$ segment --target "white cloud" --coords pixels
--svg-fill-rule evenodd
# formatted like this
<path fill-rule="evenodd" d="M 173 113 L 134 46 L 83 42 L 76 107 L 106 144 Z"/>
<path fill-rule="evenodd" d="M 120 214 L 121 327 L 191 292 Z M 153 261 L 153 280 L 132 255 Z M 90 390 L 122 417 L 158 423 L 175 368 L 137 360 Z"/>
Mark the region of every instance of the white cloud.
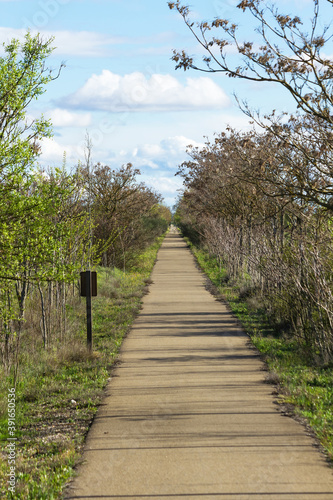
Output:
<path fill-rule="evenodd" d="M 31 25 L 31 34 L 34 35 L 40 33 L 42 37 L 47 38 L 55 37 L 52 44 L 55 48 L 55 54 L 58 55 L 92 57 L 101 57 L 106 55 L 110 55 L 110 46 L 121 45 L 129 40 L 124 37 L 113 37 L 101 33 L 86 31 L 71 31 L 67 30 L 51 31 L 40 29 L 34 29 Z M 0 43 L 8 43 L 13 37 L 23 41 L 27 28 L 29 28 L 27 20 L 27 27 L 20 29 L 16 29 L 4 27 L 0 27 Z"/>
<path fill-rule="evenodd" d="M 176 111 L 204 109 L 216 109 L 228 106 L 230 102 L 223 89 L 207 77 L 187 78 L 186 84 L 182 84 L 173 76 L 166 74 L 153 74 L 149 78 L 139 71 L 121 76 L 104 69 L 100 75 L 92 75 L 84 85 L 75 93 L 65 98 L 65 105 L 85 109 L 92 109 L 117 112 L 132 111 Z"/>
<path fill-rule="evenodd" d="M 176 192 L 182 188 L 183 184 L 181 178 L 177 177 L 166 177 L 164 174 L 159 177 L 153 178 L 146 176 L 142 176 L 144 181 L 144 182 L 148 183 L 157 191 L 161 192 L 165 195 L 166 194 L 174 196 Z"/>
<path fill-rule="evenodd" d="M 49 119 L 51 119 L 52 125 L 56 127 L 73 127 L 71 126 L 80 127 L 88 127 L 91 123 L 91 113 L 77 113 L 71 112 L 67 110 L 59 108 L 56 108 L 44 114 Z"/>
<path fill-rule="evenodd" d="M 41 159 L 43 164 L 46 164 L 50 162 L 56 162 L 57 164 L 61 163 L 64 153 L 66 153 L 66 159 L 77 160 L 78 155 L 73 146 L 65 146 L 61 145 L 53 139 L 49 138 L 45 138 L 41 141 L 42 153 Z"/>
<path fill-rule="evenodd" d="M 142 174 L 138 179 L 142 181 L 159 193 L 161 193 L 165 201 L 169 206 L 173 205 L 178 193 L 182 188 L 182 178 L 174 176 L 176 169 L 180 163 L 186 159 L 185 146 L 191 143 L 194 145 L 203 146 L 183 136 L 175 136 L 163 140 L 158 144 L 146 144 L 133 151 L 120 150 L 106 161 L 107 151 L 97 150 L 93 149 L 93 157 L 99 160 L 104 157 L 103 162 L 115 168 L 119 168 L 123 163 L 132 162 L 136 168 L 140 169 Z M 73 143 L 69 145 L 61 144 L 56 140 L 46 138 L 41 141 L 42 148 L 41 165 L 45 167 L 61 165 L 64 153 L 66 153 L 67 164 L 71 166 L 76 164 L 79 158 L 83 159 L 82 152 L 78 145 Z"/>
<path fill-rule="evenodd" d="M 182 179 L 174 175 L 180 163 L 188 159 L 186 152 L 186 147 L 190 144 L 203 148 L 204 144 L 192 140 L 184 136 L 179 135 L 177 136 L 171 136 L 154 143 L 145 143 L 133 149 L 119 149 L 119 151 L 111 151 L 109 143 L 107 148 L 104 144 L 99 148 L 93 147 L 93 162 L 100 161 L 113 167 L 117 168 L 126 163 L 130 162 L 137 168 L 139 168 L 142 174 L 139 179 L 158 192 L 161 193 L 168 205 L 173 205 L 178 193 L 182 188 Z M 77 135 L 75 140 L 73 136 L 70 143 L 65 142 L 69 138 L 61 137 L 53 139 L 46 138 L 41 141 L 42 149 L 42 154 L 40 160 L 41 165 L 45 167 L 61 165 L 65 151 L 68 166 L 76 165 L 79 159 L 84 160 L 83 150 L 84 136 Z"/>
<path fill-rule="evenodd" d="M 184 190 L 182 178 L 173 176 L 167 176 L 164 172 L 155 173 L 154 176 L 144 174 L 140 176 L 140 180 L 150 187 L 156 192 L 161 194 L 163 198 L 165 204 L 171 207 L 175 204 L 177 198 L 180 192 Z"/>
<path fill-rule="evenodd" d="M 107 48 L 111 45 L 118 45 L 125 42 L 127 39 L 119 37 L 112 37 L 99 33 L 84 31 L 77 32 L 67 31 L 60 31 L 53 33 L 55 37 L 54 44 L 56 48 L 55 53 L 59 55 L 71 55 L 89 57 L 98 57 L 107 55 Z"/>
<path fill-rule="evenodd" d="M 154 169 L 160 169 L 161 167 L 175 170 L 181 162 L 187 158 L 186 149 L 190 144 L 201 148 L 205 145 L 203 143 L 199 143 L 183 136 L 174 136 L 161 140 L 159 144 L 144 144 L 134 149 L 132 155 L 131 161 L 139 167 L 142 166 L 147 166 Z"/>
<path fill-rule="evenodd" d="M 170 178 L 162 176 L 157 180 L 156 187 L 154 184 L 155 179 L 151 181 L 150 185 L 158 192 L 162 194 L 163 198 L 165 204 L 171 208 L 174 206 L 179 196 L 184 190 L 183 182 L 181 178 L 178 177 Z"/>
<path fill-rule="evenodd" d="M 52 45 L 55 49 L 54 54 L 60 56 L 97 57 L 110 57 L 114 55 L 124 55 L 124 46 L 130 44 L 132 56 L 149 54 L 158 55 L 170 55 L 172 50 L 173 43 L 175 43 L 175 34 L 172 32 L 163 32 L 153 37 L 142 37 L 112 36 L 104 33 L 92 31 L 56 30 L 50 31 L 34 25 L 33 19 L 25 19 L 22 21 L 25 26 L 19 29 L 16 28 L 0 27 L 0 44 L 7 43 L 14 38 L 18 39 L 22 41 L 28 29 L 29 29 L 32 35 L 40 34 L 44 39 L 54 38 Z M 0 53 L 4 50 L 0 47 Z M 0 2 L 7 0 L 0 0 Z"/>
<path fill-rule="evenodd" d="M 169 137 L 161 141 L 162 147 L 166 150 L 169 155 L 171 154 L 172 156 L 177 155 L 181 152 L 183 155 L 189 145 L 200 148 L 204 147 L 204 143 L 200 143 L 183 136 L 176 136 L 174 137 Z"/>

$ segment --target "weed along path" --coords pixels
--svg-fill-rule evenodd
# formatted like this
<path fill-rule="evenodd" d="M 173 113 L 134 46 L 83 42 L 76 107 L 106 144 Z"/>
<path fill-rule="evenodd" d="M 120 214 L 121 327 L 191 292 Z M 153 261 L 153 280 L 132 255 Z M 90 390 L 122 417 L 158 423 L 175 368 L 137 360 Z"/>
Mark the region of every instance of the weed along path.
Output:
<path fill-rule="evenodd" d="M 225 306 L 205 290 L 205 279 L 196 266 L 194 260 L 183 239 L 176 233 L 170 233 L 163 242 L 152 275 L 153 282 L 149 294 L 145 296 L 142 310 L 121 349 L 120 363 L 114 371 L 105 397 L 87 437 L 83 464 L 79 468 L 78 475 L 66 493 L 66 499 L 220 499 L 282 500 L 333 499 L 333 474 L 303 426 L 277 412 L 271 385 L 265 384 L 261 360 L 248 345 L 248 338 L 239 327 Z"/>

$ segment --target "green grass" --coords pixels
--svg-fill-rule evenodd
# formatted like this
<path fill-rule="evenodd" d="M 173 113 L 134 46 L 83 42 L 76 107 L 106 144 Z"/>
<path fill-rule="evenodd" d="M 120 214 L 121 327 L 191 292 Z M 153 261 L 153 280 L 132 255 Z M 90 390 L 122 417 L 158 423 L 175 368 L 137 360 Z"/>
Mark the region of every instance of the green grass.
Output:
<path fill-rule="evenodd" d="M 232 311 L 239 320 L 255 346 L 260 351 L 269 370 L 267 381 L 278 384 L 279 394 L 278 402 L 285 408 L 287 407 L 291 413 L 299 417 L 310 425 L 331 462 L 333 461 L 333 366 L 315 366 L 310 360 L 300 343 L 284 334 L 269 323 L 264 309 L 258 300 L 248 299 L 240 297 L 240 285 L 226 283 L 226 270 L 220 270 L 216 259 L 208 255 L 207 251 L 196 247 L 187 241 L 199 265 L 214 285 L 216 293 L 223 297 L 228 303 Z"/>
<path fill-rule="evenodd" d="M 0 498 L 33 500 L 40 499 L 51 500 L 61 498 L 64 486 L 73 475 L 73 466 L 78 463 L 86 434 L 103 396 L 103 390 L 107 383 L 123 339 L 140 309 L 142 297 L 147 290 L 147 285 L 163 236 L 138 257 L 136 268 L 125 273 L 117 269 L 112 270 L 103 268 L 98 268 L 98 297 L 93 298 L 93 352 L 89 353 L 86 348 L 85 311 L 85 298 L 78 298 L 75 303 L 68 306 L 68 314 L 75 327 L 75 334 L 64 340 L 63 344 L 47 352 L 41 349 L 37 352 L 29 351 L 28 345 L 22 356 L 20 377 L 16 390 L 16 435 L 17 439 L 16 476 L 17 481 L 15 494 L 8 492 L 7 475 L 8 471 L 7 454 L 5 448 L 8 436 L 7 409 L 5 402 L 11 382 L 3 376 L 0 380 L 1 397 L 0 418 L 1 451 L 0 468 Z"/>

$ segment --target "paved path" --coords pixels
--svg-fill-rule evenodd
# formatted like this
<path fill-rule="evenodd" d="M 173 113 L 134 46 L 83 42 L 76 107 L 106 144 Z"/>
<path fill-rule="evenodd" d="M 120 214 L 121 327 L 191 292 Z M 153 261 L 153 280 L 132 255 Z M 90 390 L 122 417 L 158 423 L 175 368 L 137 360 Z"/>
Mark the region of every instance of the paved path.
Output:
<path fill-rule="evenodd" d="M 145 299 L 143 308 L 121 350 L 121 363 L 116 369 L 107 390 L 107 394 L 87 438 L 85 453 L 86 462 L 80 467 L 78 476 L 67 494 L 67 499 L 179 499 L 282 500 L 333 499 L 333 473 L 302 426 L 277 411 L 271 386 L 264 383 L 262 365 L 254 350 L 248 347 L 248 340 L 224 306 L 205 290 L 204 277 L 196 267 L 192 256 L 179 234 L 169 234 L 161 247 L 152 276 L 153 282 Z"/>

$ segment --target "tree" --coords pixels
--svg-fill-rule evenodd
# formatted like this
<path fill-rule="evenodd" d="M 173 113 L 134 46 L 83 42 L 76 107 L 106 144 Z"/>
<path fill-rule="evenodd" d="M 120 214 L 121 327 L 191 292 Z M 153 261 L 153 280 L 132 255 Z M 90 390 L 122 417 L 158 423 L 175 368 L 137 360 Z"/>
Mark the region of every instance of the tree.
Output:
<path fill-rule="evenodd" d="M 36 211 L 40 202 L 36 197 L 30 195 L 35 181 L 32 172 L 40 152 L 39 140 L 51 136 L 51 123 L 42 117 L 32 120 L 27 118 L 27 109 L 30 103 L 38 98 L 45 90 L 46 84 L 58 77 L 61 69 L 55 74 L 45 66 L 46 60 L 53 51 L 51 45 L 54 39 L 43 40 L 39 35 L 33 36 L 27 32 L 23 43 L 14 39 L 8 44 L 4 46 L 5 56 L 0 58 L 0 210 L 0 253 L 1 259 L 11 260 L 15 253 L 19 253 L 20 249 L 18 245 L 25 246 L 24 241 L 18 242 L 17 237 L 19 228 L 32 221 L 36 220 Z M 4 279 L 6 275 L 6 263 L 0 270 L 0 276 Z"/>
<path fill-rule="evenodd" d="M 0 188 L 0 222 L 9 218 L 18 216 L 15 209 L 6 203 L 6 195 L 19 186 L 40 153 L 40 148 L 38 141 L 45 137 L 51 137 L 51 123 L 43 117 L 32 120 L 27 118 L 27 109 L 30 103 L 38 98 L 45 90 L 47 84 L 58 77 L 61 69 L 54 75 L 52 71 L 47 69 L 45 65 L 46 60 L 53 51 L 51 45 L 54 39 L 43 40 L 40 35 L 33 36 L 27 32 L 23 43 L 14 39 L 8 44 L 4 46 L 5 55 L 0 58 Z"/>
<path fill-rule="evenodd" d="M 141 173 L 130 164 L 122 166 L 118 169 L 112 169 L 108 166 L 97 163 L 89 174 L 88 168 L 84 168 L 82 172 L 86 183 L 86 193 L 90 192 L 91 213 L 95 228 L 94 233 L 94 241 L 100 248 L 100 252 L 103 257 L 102 261 L 104 265 L 124 266 L 128 260 L 128 254 L 144 247 L 149 238 L 148 233 L 153 234 L 148 227 L 143 228 L 144 217 L 152 217 L 151 209 L 161 201 L 161 197 L 150 189 L 144 184 L 137 181 L 137 177 Z M 167 227 L 163 226 L 165 231 Z"/>
<path fill-rule="evenodd" d="M 332 267 L 333 244 L 330 212 L 322 210 L 320 203 L 311 197 L 302 195 L 307 175 L 311 182 L 319 181 L 319 165 L 316 170 L 305 154 L 312 143 L 308 144 L 306 136 L 294 134 L 292 148 L 290 143 L 283 144 L 276 136 L 268 131 L 259 133 L 254 131 L 243 133 L 231 130 L 219 134 L 213 143 L 207 142 L 203 149 L 189 148 L 191 160 L 182 164 L 178 172 L 184 178 L 185 191 L 176 213 L 179 226 L 194 242 L 204 245 L 224 269 L 224 280 L 230 280 L 239 287 L 241 296 L 251 297 L 264 306 L 267 314 L 275 328 L 283 327 L 285 332 L 295 337 L 313 358 L 324 363 L 330 361 L 333 355 L 333 321 L 331 271 Z M 325 174 L 324 170 L 321 174 L 324 180 Z"/>
<path fill-rule="evenodd" d="M 281 14 L 277 8 L 261 0 L 242 0 L 237 7 L 244 13 L 249 13 L 259 24 L 257 30 L 261 40 L 261 45 L 252 40 L 240 41 L 238 26 L 226 19 L 217 18 L 209 22 L 193 23 L 190 18 L 190 9 L 179 1 L 168 2 L 169 8 L 177 10 L 183 18 L 185 23 L 207 54 L 203 58 L 204 66 L 198 66 L 186 52 L 174 50 L 173 59 L 176 63 L 176 68 L 193 69 L 208 72 L 220 72 L 232 77 L 261 82 L 271 82 L 279 84 L 288 90 L 302 110 L 330 123 L 333 123 L 333 61 L 326 55 L 330 53 L 328 44 L 332 36 L 329 26 L 320 27 L 320 0 L 312 0 L 314 10 L 309 29 L 305 27 L 300 17 Z M 234 64 L 228 53 L 228 46 L 235 48 L 240 58 Z M 222 36 L 216 35 L 216 31 L 222 32 Z M 331 4 L 332 0 L 325 0 Z"/>
<path fill-rule="evenodd" d="M 274 113 L 261 119 L 258 113 L 254 113 L 246 103 L 239 104 L 242 110 L 265 131 L 263 135 L 267 143 L 267 154 L 263 154 L 262 147 L 258 157 L 258 140 L 252 142 L 253 147 L 248 158 L 247 178 L 264 188 L 264 184 L 260 180 L 262 169 L 270 163 L 270 148 L 274 149 L 276 155 L 274 167 L 269 169 L 270 176 L 265 176 L 267 194 L 273 188 L 274 196 L 288 196 L 292 199 L 298 198 L 332 212 L 333 208 L 333 165 L 332 147 L 333 63 L 326 54 L 330 52 L 329 42 L 331 38 L 329 25 L 321 29 L 320 6 L 318 0 L 313 0 L 313 16 L 308 30 L 299 17 L 281 14 L 277 8 L 269 5 L 262 0 L 243 0 L 237 7 L 244 13 L 248 13 L 260 24 L 257 30 L 262 45 L 251 41 L 239 42 L 239 28 L 225 19 L 216 19 L 210 23 L 204 22 L 195 25 L 190 20 L 190 10 L 178 1 L 169 3 L 170 9 L 177 9 L 184 19 L 185 23 L 208 54 L 204 59 L 205 67 L 195 65 L 193 59 L 188 57 L 185 52 L 174 52 L 173 60 L 177 63 L 176 68 L 225 73 L 231 77 L 253 81 L 278 83 L 287 89 L 296 101 L 299 109 L 298 113 L 288 119 L 284 116 L 278 118 Z M 235 47 L 239 56 L 235 64 L 228 53 L 228 45 Z M 222 31 L 222 37 L 215 36 L 216 31 Z M 242 155 L 241 149 L 236 141 L 238 152 Z M 332 4 L 332 0 L 322 0 L 321 7 L 324 1 Z M 262 164 L 258 164 L 259 157 Z"/>
<path fill-rule="evenodd" d="M 241 294 L 248 297 L 254 294 L 264 306 L 267 315 L 275 326 L 281 325 L 286 332 L 294 336 L 313 358 L 324 363 L 331 361 L 333 354 L 333 323 L 331 274 L 333 249 L 331 218 L 333 207 L 333 165 L 332 146 L 333 64 L 326 54 L 331 53 L 328 44 L 331 37 L 328 25 L 320 30 L 319 0 L 313 0 L 314 13 L 308 30 L 298 16 L 282 15 L 277 8 L 261 0 L 242 0 L 237 7 L 244 13 L 249 13 L 259 24 L 258 30 L 261 46 L 256 40 L 240 41 L 240 32 L 237 25 L 224 19 L 194 24 L 190 19 L 190 9 L 179 2 L 169 2 L 170 9 L 177 9 L 188 27 L 207 54 L 203 59 L 205 65 L 200 67 L 184 52 L 173 51 L 177 68 L 224 73 L 231 77 L 253 81 L 278 83 L 288 90 L 297 103 L 299 110 L 295 116 L 276 116 L 274 112 L 262 119 L 259 114 L 251 111 L 245 102 L 241 106 L 244 112 L 262 128 L 246 133 L 229 130 L 218 135 L 211 145 L 208 141 L 204 149 L 189 149 L 191 160 L 181 166 L 178 173 L 183 176 L 186 190 L 178 212 L 188 234 L 194 234 L 223 265 L 229 278 L 238 284 Z M 231 44 L 236 51 L 236 64 L 228 49 Z M 216 36 L 217 31 L 222 32 L 221 38 Z"/>
<path fill-rule="evenodd" d="M 38 141 L 51 135 L 51 123 L 42 117 L 32 120 L 27 118 L 27 109 L 30 103 L 38 98 L 45 90 L 45 86 L 51 81 L 58 77 L 59 72 L 55 75 L 45 67 L 46 60 L 53 50 L 51 46 L 53 39 L 43 40 L 39 35 L 33 36 L 27 32 L 23 43 L 14 39 L 8 44 L 4 46 L 5 56 L 0 58 L 0 210 L 0 255 L 10 261 L 13 256 L 12 251 L 20 253 L 17 238 L 17 228 L 27 223 L 29 218 L 36 219 L 36 209 L 39 203 L 35 196 L 30 196 L 35 181 L 32 174 L 32 170 L 40 153 L 40 148 Z M 6 271 L 5 263 L 0 272 L 2 279 Z M 22 240 L 21 247 L 26 246 Z"/>
<path fill-rule="evenodd" d="M 33 169 L 40 152 L 39 140 L 51 136 L 51 123 L 42 117 L 32 120 L 27 117 L 28 106 L 44 92 L 47 84 L 58 77 L 61 69 L 56 74 L 46 68 L 46 60 L 52 52 L 52 38 L 45 40 L 39 35 L 33 36 L 28 32 L 22 43 L 14 39 L 9 43 L 4 45 L 4 56 L 0 57 L 0 291 L 1 311 L 0 318 L 1 328 L 5 338 L 5 351 L 8 346 L 9 333 L 16 331 L 18 342 L 31 275 L 35 267 L 32 263 L 43 253 L 42 242 L 41 220 L 37 213 L 41 205 L 40 199 L 35 195 Z"/>

